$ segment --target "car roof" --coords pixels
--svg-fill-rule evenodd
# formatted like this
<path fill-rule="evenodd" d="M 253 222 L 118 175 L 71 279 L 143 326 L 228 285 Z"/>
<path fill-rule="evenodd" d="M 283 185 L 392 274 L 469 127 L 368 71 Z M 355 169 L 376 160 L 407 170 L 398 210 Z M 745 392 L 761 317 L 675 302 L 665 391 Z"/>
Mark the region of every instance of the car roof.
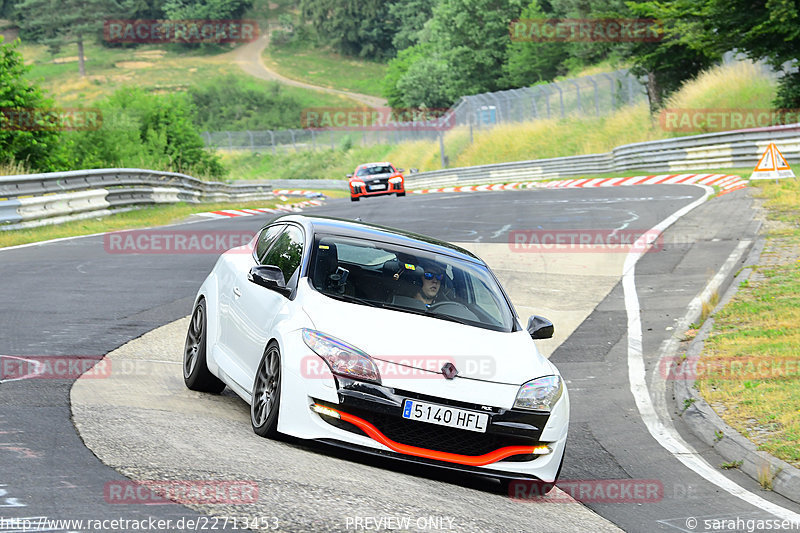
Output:
<path fill-rule="evenodd" d="M 280 217 L 271 223 L 292 221 L 303 225 L 310 234 L 331 234 L 346 237 L 384 242 L 390 244 L 418 249 L 429 252 L 447 255 L 456 258 L 474 263 L 485 264 L 482 260 L 467 250 L 447 242 L 432 237 L 390 227 L 353 220 L 332 217 L 297 215 L 293 214 Z"/>

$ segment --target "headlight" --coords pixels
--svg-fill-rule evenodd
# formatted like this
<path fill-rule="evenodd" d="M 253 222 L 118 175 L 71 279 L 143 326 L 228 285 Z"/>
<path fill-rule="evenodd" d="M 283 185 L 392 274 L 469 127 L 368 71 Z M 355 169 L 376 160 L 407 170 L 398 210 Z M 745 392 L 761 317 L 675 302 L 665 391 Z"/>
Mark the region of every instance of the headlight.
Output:
<path fill-rule="evenodd" d="M 358 349 L 340 340 L 311 329 L 304 328 L 302 331 L 303 339 L 306 345 L 326 362 L 333 373 L 347 377 L 380 383 L 380 375 L 377 367 L 369 355 Z"/>
<path fill-rule="evenodd" d="M 353 187 L 365 187 L 365 183 L 362 181 L 354 181 L 349 184 Z"/>
<path fill-rule="evenodd" d="M 403 181 L 403 178 L 401 177 L 393 177 L 388 180 L 390 184 L 391 183 L 399 183 Z"/>
<path fill-rule="evenodd" d="M 562 394 L 563 390 L 563 383 L 561 378 L 556 375 L 551 375 L 538 378 L 530 381 L 521 386 L 516 399 L 514 406 L 516 408 L 531 410 L 550 411 Z"/>

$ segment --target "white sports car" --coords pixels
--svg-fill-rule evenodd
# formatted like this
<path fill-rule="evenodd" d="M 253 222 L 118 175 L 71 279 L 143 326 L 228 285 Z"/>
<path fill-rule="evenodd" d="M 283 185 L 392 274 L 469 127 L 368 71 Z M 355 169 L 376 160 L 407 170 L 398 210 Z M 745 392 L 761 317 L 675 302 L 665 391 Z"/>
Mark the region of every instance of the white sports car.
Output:
<path fill-rule="evenodd" d="M 197 294 L 186 342 L 182 375 L 189 389 L 219 393 L 227 385 L 250 405 L 253 431 L 264 437 L 279 433 L 392 457 L 492 476 L 505 481 L 522 478 L 551 484 L 559 476 L 568 432 L 569 398 L 559 371 L 538 352 L 533 340 L 553 335 L 553 323 L 534 315 L 523 328 L 504 290 L 486 264 L 468 251 L 436 239 L 380 226 L 331 218 L 288 215 L 265 226 L 248 245 L 223 253 Z"/>

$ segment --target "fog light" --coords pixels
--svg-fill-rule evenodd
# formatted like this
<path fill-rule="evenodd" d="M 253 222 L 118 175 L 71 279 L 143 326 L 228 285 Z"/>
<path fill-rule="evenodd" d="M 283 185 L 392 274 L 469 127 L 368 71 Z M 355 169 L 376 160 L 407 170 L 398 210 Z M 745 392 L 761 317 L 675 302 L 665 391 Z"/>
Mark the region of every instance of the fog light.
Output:
<path fill-rule="evenodd" d="M 549 445 L 538 445 L 533 448 L 532 454 L 537 455 L 546 455 L 551 453 L 552 451 Z"/>
<path fill-rule="evenodd" d="M 316 413 L 338 419 L 340 419 L 340 416 L 338 412 L 330 408 L 317 404 L 313 404 L 311 407 L 312 411 L 316 412 Z"/>

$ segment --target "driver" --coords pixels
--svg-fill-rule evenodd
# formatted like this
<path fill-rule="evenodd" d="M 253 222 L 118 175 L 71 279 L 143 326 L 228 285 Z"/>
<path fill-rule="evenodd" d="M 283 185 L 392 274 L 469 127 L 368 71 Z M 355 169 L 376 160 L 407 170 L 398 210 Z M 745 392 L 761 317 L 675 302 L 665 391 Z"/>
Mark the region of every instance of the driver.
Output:
<path fill-rule="evenodd" d="M 422 278 L 422 283 L 415 295 L 414 298 L 422 302 L 427 306 L 433 304 L 439 294 L 444 277 L 444 269 L 439 265 L 435 263 L 431 263 L 424 266 Z"/>

